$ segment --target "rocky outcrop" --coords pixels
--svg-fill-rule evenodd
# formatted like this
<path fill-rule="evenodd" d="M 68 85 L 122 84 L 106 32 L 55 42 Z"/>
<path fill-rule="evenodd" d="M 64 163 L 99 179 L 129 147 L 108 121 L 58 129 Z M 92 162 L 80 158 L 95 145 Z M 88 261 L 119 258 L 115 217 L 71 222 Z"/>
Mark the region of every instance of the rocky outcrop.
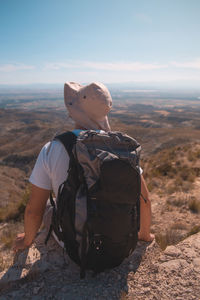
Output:
<path fill-rule="evenodd" d="M 125 260 L 122 265 L 112 270 L 98 274 L 97 276 L 93 277 L 91 272 L 87 272 L 86 278 L 81 280 L 79 274 L 79 269 L 67 256 L 52 238 L 50 239 L 47 247 L 43 244 L 46 233 L 42 232 L 38 236 L 33 246 L 28 250 L 21 253 L 15 258 L 15 262 L 12 267 L 0 274 L 1 279 L 0 283 L 1 291 L 0 299 L 69 299 L 129 299 L 199 299 L 200 291 L 200 233 L 191 236 L 175 246 L 168 246 L 163 253 L 155 241 L 150 244 L 143 242 L 139 242 L 137 247 L 132 256 Z"/>
<path fill-rule="evenodd" d="M 195 299 L 200 299 L 200 233 L 193 235 L 176 245 L 166 247 L 165 252 L 161 252 L 159 256 L 153 255 L 153 246 L 148 256 L 146 252 L 146 257 L 138 270 L 135 274 L 132 282 L 130 286 L 128 299 Z"/>

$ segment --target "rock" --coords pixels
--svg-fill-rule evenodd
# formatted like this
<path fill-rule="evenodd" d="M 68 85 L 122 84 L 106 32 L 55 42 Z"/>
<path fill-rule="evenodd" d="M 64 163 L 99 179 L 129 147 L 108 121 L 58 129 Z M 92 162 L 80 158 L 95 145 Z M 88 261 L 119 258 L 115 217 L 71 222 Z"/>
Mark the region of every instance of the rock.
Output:
<path fill-rule="evenodd" d="M 143 290 L 146 295 L 148 293 L 152 290 L 149 288 L 144 288 Z"/>
<path fill-rule="evenodd" d="M 200 258 L 195 258 L 195 260 L 194 258 L 192 262 L 194 266 L 194 268 L 197 272 L 199 270 L 200 272 Z"/>
<path fill-rule="evenodd" d="M 183 250 L 183 254 L 188 258 L 193 258 L 197 256 L 198 255 L 195 249 L 191 248 L 186 248 Z"/>
<path fill-rule="evenodd" d="M 187 261 L 182 259 L 173 259 L 175 260 L 171 260 L 163 263 L 159 266 L 159 271 L 161 272 L 165 271 L 166 272 L 178 271 L 183 268 L 186 268 L 188 265 Z"/>
<path fill-rule="evenodd" d="M 16 266 L 17 264 L 19 268 L 20 267 L 26 265 L 28 265 L 26 266 L 32 265 L 37 261 L 41 259 L 41 252 L 33 245 L 32 247 L 27 250 L 24 251 L 20 253 L 19 254 L 17 258 L 15 258 L 16 262 Z"/>
<path fill-rule="evenodd" d="M 166 255 L 176 257 L 180 256 L 182 253 L 177 247 L 173 246 L 169 246 L 165 249 L 164 254 Z"/>
<path fill-rule="evenodd" d="M 197 250 L 198 250 L 199 253 L 200 251 L 200 240 L 196 239 L 193 239 L 191 245 Z"/>

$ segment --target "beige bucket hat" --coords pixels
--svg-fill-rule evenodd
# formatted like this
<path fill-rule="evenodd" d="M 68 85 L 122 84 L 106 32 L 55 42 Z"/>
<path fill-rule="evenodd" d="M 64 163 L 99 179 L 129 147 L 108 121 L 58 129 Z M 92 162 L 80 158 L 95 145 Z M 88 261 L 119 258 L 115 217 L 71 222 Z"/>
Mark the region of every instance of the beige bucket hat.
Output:
<path fill-rule="evenodd" d="M 107 88 L 101 83 L 97 83 L 95 82 L 88 85 L 84 86 L 78 83 L 72 82 L 66 82 L 64 86 L 64 101 L 70 116 L 75 122 L 81 126 L 86 129 L 95 129 L 93 130 L 101 129 L 105 131 L 110 131 L 110 127 L 107 116 L 112 106 L 112 99 L 110 94 Z"/>

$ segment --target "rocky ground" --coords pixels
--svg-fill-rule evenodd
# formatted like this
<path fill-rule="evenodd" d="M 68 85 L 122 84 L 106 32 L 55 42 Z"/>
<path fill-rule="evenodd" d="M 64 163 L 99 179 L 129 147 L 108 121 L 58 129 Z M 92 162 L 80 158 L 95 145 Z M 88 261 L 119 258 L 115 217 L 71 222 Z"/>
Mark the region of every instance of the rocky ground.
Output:
<path fill-rule="evenodd" d="M 42 232 L 37 238 L 35 243 L 29 250 L 23 252 L 16 257 L 14 265 L 4 272 L 0 273 L 1 300 L 12 299 L 78 299 L 82 300 L 91 299 L 118 299 L 122 300 L 129 299 L 189 299 L 200 299 L 200 233 L 191 236 L 181 242 L 175 246 L 168 246 L 163 253 L 155 241 L 151 243 L 139 242 L 137 247 L 132 256 L 125 260 L 122 265 L 110 271 L 105 272 L 93 277 L 91 272 L 87 272 L 86 278 L 81 280 L 79 276 L 79 269 L 63 252 L 53 239 L 50 240 L 46 248 L 43 243 L 46 233 Z"/>

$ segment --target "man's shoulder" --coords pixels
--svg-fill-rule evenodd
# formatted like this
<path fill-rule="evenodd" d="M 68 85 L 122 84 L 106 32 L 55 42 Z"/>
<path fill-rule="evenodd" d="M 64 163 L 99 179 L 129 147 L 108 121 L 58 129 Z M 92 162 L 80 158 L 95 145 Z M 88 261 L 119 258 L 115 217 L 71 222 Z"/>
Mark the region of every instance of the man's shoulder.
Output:
<path fill-rule="evenodd" d="M 57 140 L 59 139 L 54 139 L 50 141 L 49 141 L 42 147 L 41 152 L 44 156 L 49 157 L 49 158 L 53 156 L 54 157 L 58 155 L 64 154 L 65 156 L 67 153 L 64 146 L 61 141 Z"/>

